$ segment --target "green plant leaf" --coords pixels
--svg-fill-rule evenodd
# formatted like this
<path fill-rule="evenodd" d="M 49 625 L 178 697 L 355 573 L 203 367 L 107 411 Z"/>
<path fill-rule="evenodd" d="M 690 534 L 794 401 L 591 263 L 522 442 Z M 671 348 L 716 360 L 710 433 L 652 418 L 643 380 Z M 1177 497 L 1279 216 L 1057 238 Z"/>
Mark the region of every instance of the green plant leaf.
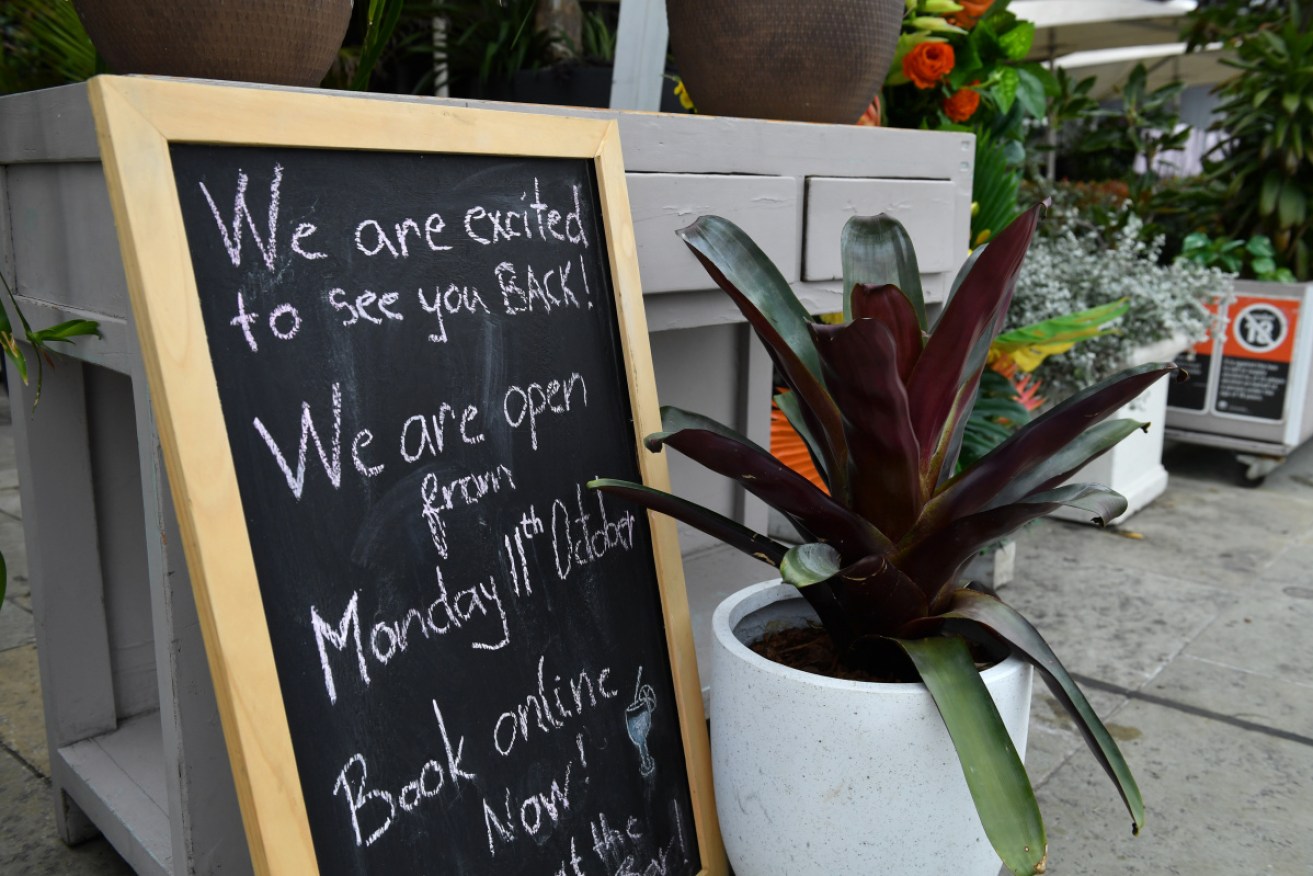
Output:
<path fill-rule="evenodd" d="M 99 327 L 98 322 L 84 319 L 75 319 L 67 321 L 30 333 L 29 340 L 36 344 L 53 341 L 58 342 L 72 342 L 74 338 L 89 336 L 102 337 Z"/>
<path fill-rule="evenodd" d="M 1021 175 L 1008 154 L 1007 144 L 1021 147 L 1016 141 L 1007 141 L 1003 144 L 998 143 L 996 137 L 987 131 L 977 133 L 972 194 L 975 207 L 971 221 L 971 242 L 978 243 L 1007 227 L 1019 213 L 1018 198 Z"/>
<path fill-rule="evenodd" d="M 1006 351 L 1013 347 L 1058 343 L 1095 336 L 1090 330 L 1121 317 L 1130 309 L 1130 299 L 1127 297 L 1083 311 L 1056 317 L 999 334 L 993 341 L 994 349 Z"/>
<path fill-rule="evenodd" d="M 1047 110 L 1047 98 L 1043 82 L 1026 68 L 1017 68 L 1018 79 L 1017 100 L 1030 117 L 1037 119 L 1045 118 Z"/>
<path fill-rule="evenodd" d="M 1275 172 L 1269 172 L 1264 179 L 1260 190 L 1259 203 L 1259 211 L 1261 215 L 1268 216 L 1275 212 L 1278 196 L 1282 188 L 1282 177 Z"/>
<path fill-rule="evenodd" d="M 1015 874 L 1035 874 L 1044 872 L 1047 853 L 1047 843 L 1043 823 L 1028 776 L 995 705 L 973 661 L 965 641 L 956 637 L 932 637 L 912 640 L 895 640 L 911 659 L 936 704 L 955 747 L 969 789 L 987 836 L 1005 865 Z"/>
<path fill-rule="evenodd" d="M 1303 224 L 1307 215 L 1306 203 L 1307 203 L 1306 195 L 1296 185 L 1284 185 L 1278 199 L 1277 209 L 1278 221 L 1282 227 L 1289 228 Z"/>
<path fill-rule="evenodd" d="M 938 33 L 965 34 L 965 30 L 949 23 L 942 17 L 932 15 L 930 16 L 919 16 L 908 19 L 905 23 L 919 30 L 927 32 Z"/>
<path fill-rule="evenodd" d="M 25 356 L 11 334 L 7 332 L 0 336 L 0 343 L 3 347 L 5 355 L 13 362 L 23 384 L 28 386 L 29 378 L 27 364 Z"/>
<path fill-rule="evenodd" d="M 349 83 L 350 89 L 361 91 L 367 90 L 373 72 L 396 27 L 407 0 L 369 0 L 366 19 L 366 30 L 358 63 Z"/>
<path fill-rule="evenodd" d="M 998 599 L 974 591 L 960 590 L 956 593 L 950 612 L 942 616 L 950 629 L 969 635 L 970 629 L 953 622 L 960 619 L 985 631 L 992 638 L 1007 644 L 1038 669 L 1053 694 L 1071 715 L 1097 760 L 1112 779 L 1133 820 L 1133 831 L 1138 833 L 1145 823 L 1144 803 L 1137 784 L 1118 747 L 1079 688 L 1038 631 L 1020 614 Z"/>
<path fill-rule="evenodd" d="M 800 589 L 830 579 L 840 571 L 841 559 L 837 550 L 825 543 L 808 543 L 790 548 L 779 564 L 782 580 Z"/>
<path fill-rule="evenodd" d="M 1018 90 L 1020 86 L 1020 77 L 1016 69 L 1011 67 L 1004 67 L 999 71 L 997 80 L 993 84 L 990 90 L 998 106 L 1000 112 L 1006 114 L 1011 108 L 1017 97 Z"/>
<path fill-rule="evenodd" d="M 911 304 L 920 329 L 926 329 L 927 323 L 922 283 L 914 247 L 903 225 L 894 217 L 882 214 L 872 217 L 852 217 L 843 226 L 840 241 L 843 277 L 845 321 L 853 318 L 852 297 L 854 285 L 859 283 L 875 286 L 890 284 L 898 288 Z"/>
<path fill-rule="evenodd" d="M 1008 60 L 1019 61 L 1024 60 L 1030 52 L 1035 34 L 1035 23 L 1028 21 L 1018 21 L 1014 27 L 999 36 L 999 44 Z"/>
<path fill-rule="evenodd" d="M 767 564 L 778 567 L 787 553 L 787 548 L 768 537 L 754 531 L 723 515 L 668 493 L 636 483 L 617 479 L 600 478 L 587 482 L 588 488 L 628 499 L 642 506 L 667 515 L 691 526 Z"/>

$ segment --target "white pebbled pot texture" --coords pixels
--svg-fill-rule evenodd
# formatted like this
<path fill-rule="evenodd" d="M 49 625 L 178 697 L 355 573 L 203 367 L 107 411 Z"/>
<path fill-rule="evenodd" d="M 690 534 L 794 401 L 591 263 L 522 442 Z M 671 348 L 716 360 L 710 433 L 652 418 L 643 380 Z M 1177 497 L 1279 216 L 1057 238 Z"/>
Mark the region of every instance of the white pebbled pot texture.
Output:
<path fill-rule="evenodd" d="M 758 638 L 768 625 L 796 626 L 815 615 L 796 589 L 777 580 L 747 587 L 722 602 L 713 615 L 710 716 L 714 784 L 720 828 L 736 876 L 860 876 L 913 873 L 996 876 L 1002 867 L 980 824 L 952 743 L 928 691 L 920 684 L 883 684 L 827 678 L 776 664 L 752 652 L 745 644 Z M 1025 757 L 1032 683 L 1032 667 L 1013 656 L 981 673 L 1020 756 Z"/>

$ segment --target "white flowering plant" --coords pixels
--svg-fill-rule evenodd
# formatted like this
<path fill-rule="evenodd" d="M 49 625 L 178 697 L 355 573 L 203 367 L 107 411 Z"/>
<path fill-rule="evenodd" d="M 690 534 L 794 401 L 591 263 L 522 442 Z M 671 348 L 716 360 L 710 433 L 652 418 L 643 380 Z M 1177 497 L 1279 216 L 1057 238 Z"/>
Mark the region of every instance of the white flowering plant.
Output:
<path fill-rule="evenodd" d="M 1182 349 L 1205 336 L 1212 318 L 1206 307 L 1214 296 L 1229 290 L 1233 275 L 1183 260 L 1161 265 L 1162 238 L 1144 241 L 1142 220 L 1129 210 L 1116 223 L 1093 225 L 1076 209 L 1057 200 L 1047 232 L 1034 239 L 1021 271 L 1006 323 L 1009 329 L 1127 299 L 1131 302 L 1126 314 L 1112 324 L 1114 331 L 1083 342 L 1067 352 L 1047 358 L 1035 371 L 1044 397 L 1052 404 L 1085 387 L 1118 372 L 1135 360 L 1135 351 L 1162 342 L 1178 340 Z"/>

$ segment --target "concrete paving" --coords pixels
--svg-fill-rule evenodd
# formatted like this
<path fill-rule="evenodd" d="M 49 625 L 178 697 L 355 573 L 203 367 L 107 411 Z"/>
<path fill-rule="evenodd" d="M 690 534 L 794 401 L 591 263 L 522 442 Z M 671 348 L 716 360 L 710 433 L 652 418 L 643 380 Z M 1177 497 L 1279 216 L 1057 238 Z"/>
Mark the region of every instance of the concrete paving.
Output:
<path fill-rule="evenodd" d="M 1168 448 L 1169 492 L 1115 531 L 1042 520 L 1020 536 L 1016 578 L 1001 594 L 1033 620 L 1074 673 L 1120 743 L 1141 785 L 1148 811 L 1147 828 L 1135 839 L 1116 793 L 1055 701 L 1037 684 L 1027 760 L 1050 834 L 1050 874 L 1185 874 L 1205 876 L 1257 873 L 1308 876 L 1313 872 L 1313 603 L 1313 447 L 1302 448 L 1258 490 L 1234 484 L 1231 457 L 1218 451 L 1177 444 Z M 11 591 L 0 613 L 0 876 L 35 874 L 126 874 L 132 871 L 103 839 L 68 849 L 55 833 L 33 628 L 7 409 L 0 407 L 0 546 L 9 562 Z M 695 557 L 688 565 L 691 581 L 707 572 Z M 739 566 L 723 574 L 720 586 L 731 587 Z M 748 565 L 746 574 L 762 577 L 762 567 Z"/>
<path fill-rule="evenodd" d="M 0 390 L 0 548 L 8 564 L 9 581 L 6 599 L 0 609 L 0 876 L 129 876 L 133 872 L 103 837 L 69 848 L 57 836 L 36 648 L 11 425 L 7 395 Z"/>

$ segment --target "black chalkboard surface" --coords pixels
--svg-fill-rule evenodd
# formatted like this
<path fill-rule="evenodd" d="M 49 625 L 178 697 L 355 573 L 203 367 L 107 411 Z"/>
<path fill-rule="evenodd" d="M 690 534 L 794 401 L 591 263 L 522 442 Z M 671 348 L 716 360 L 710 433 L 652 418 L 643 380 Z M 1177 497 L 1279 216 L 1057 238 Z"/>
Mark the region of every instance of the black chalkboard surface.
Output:
<path fill-rule="evenodd" d="M 477 110 L 447 104 L 140 77 L 100 76 L 88 87 L 159 436 L 253 866 L 266 874 L 725 874 L 725 856 L 716 825 L 705 727 L 674 525 L 584 490 L 585 481 L 604 473 L 666 485 L 664 458 L 641 450 L 640 436 L 660 427 L 616 122 Z"/>
<path fill-rule="evenodd" d="M 578 159 L 388 153 L 174 144 L 170 150 L 183 221 L 319 870 L 331 874 L 696 874 L 701 866 L 647 518 L 643 513 L 583 488 L 596 475 L 640 477 L 593 163 Z"/>

